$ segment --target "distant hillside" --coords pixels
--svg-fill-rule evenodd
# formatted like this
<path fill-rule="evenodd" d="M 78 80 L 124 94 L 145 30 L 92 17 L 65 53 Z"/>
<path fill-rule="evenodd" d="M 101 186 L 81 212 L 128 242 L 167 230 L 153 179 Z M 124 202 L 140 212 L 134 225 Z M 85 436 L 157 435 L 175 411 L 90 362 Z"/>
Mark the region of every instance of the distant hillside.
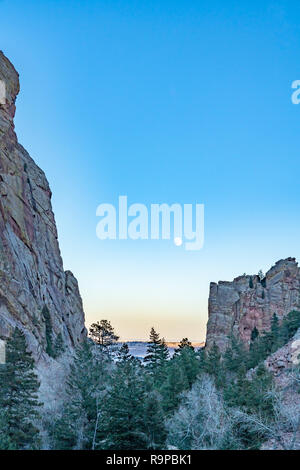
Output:
<path fill-rule="evenodd" d="M 205 342 L 193 342 L 191 343 L 194 348 L 197 349 L 201 348 L 205 346 Z M 166 342 L 167 346 L 170 348 L 177 348 L 179 346 L 180 342 Z"/>
<path fill-rule="evenodd" d="M 131 354 L 136 357 L 143 358 L 145 357 L 147 349 L 148 343 L 149 342 L 137 341 L 130 341 L 125 343 L 129 346 L 130 355 Z M 178 347 L 179 343 L 180 342 L 167 342 L 166 344 L 167 344 L 171 357 L 174 353 L 174 349 Z M 193 347 L 196 349 L 198 349 L 204 346 L 204 343 L 192 343 Z"/>

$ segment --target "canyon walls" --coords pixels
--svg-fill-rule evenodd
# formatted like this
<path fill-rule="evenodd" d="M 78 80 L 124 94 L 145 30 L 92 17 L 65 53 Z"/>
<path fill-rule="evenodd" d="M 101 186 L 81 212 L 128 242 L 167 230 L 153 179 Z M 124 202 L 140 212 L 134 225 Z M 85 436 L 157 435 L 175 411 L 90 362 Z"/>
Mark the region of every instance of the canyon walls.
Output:
<path fill-rule="evenodd" d="M 268 330 L 271 324 L 271 320 L 274 313 L 281 318 L 294 309 L 300 310 L 300 270 L 294 257 L 279 261 L 268 271 L 262 280 L 258 275 L 245 275 L 235 278 L 232 282 L 222 281 L 210 284 L 209 305 L 209 317 L 207 325 L 207 332 L 206 345 L 209 349 L 215 342 L 223 352 L 226 347 L 229 335 L 234 334 L 241 338 L 245 343 L 249 344 L 252 330 L 255 326 L 259 331 Z"/>
<path fill-rule="evenodd" d="M 21 328 L 26 335 L 28 346 L 34 355 L 42 382 L 42 390 L 52 386 L 55 395 L 55 388 L 51 371 L 63 369 L 64 365 L 49 355 L 49 344 L 53 349 L 59 335 L 68 354 L 86 337 L 83 308 L 77 282 L 72 273 L 64 270 L 58 242 L 56 225 L 51 204 L 51 192 L 45 175 L 22 146 L 18 142 L 14 129 L 15 102 L 19 89 L 19 77 L 13 66 L 0 51 L 0 82 L 5 84 L 5 95 L 0 104 L 0 338 L 4 340 L 9 337 L 15 325 Z"/>

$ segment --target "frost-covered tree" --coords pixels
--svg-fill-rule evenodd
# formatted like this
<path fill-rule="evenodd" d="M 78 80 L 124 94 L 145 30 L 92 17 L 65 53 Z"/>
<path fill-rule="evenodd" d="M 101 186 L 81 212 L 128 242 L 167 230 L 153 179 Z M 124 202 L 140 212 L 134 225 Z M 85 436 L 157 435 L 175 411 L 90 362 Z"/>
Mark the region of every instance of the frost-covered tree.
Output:
<path fill-rule="evenodd" d="M 233 422 L 230 414 L 227 410 L 222 397 L 222 393 L 216 388 L 213 378 L 207 375 L 203 375 L 200 379 L 197 380 L 190 391 L 184 394 L 181 405 L 177 411 L 167 424 L 169 431 L 167 442 L 169 446 L 184 450 L 196 450 L 217 449 L 232 448 L 237 447 L 238 442 L 233 432 Z"/>

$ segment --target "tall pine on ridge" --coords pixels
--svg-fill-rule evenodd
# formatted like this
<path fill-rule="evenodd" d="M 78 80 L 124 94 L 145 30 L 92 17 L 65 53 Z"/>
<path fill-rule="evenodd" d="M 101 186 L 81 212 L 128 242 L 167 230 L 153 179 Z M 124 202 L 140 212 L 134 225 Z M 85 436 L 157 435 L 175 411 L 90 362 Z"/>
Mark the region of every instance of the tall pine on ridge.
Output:
<path fill-rule="evenodd" d="M 34 371 L 34 361 L 31 353 L 27 351 L 26 339 L 24 334 L 20 329 L 15 328 L 11 338 L 7 341 L 6 350 L 6 364 L 0 365 L 0 403 L 1 411 L 5 413 L 1 419 L 5 420 L 6 430 L 6 444 L 20 450 L 25 449 L 38 449 L 40 445 L 39 435 L 39 431 L 34 423 L 37 419 L 39 415 L 38 410 L 40 405 L 37 395 L 40 385 L 37 376 Z"/>
<path fill-rule="evenodd" d="M 152 326 L 150 333 L 150 340 L 148 344 L 147 353 L 144 359 L 144 363 L 146 364 L 146 369 L 152 378 L 153 380 L 154 386 L 159 387 L 166 378 L 166 370 L 169 357 L 169 352 L 166 344 L 164 339 L 160 339 L 158 334 Z"/>

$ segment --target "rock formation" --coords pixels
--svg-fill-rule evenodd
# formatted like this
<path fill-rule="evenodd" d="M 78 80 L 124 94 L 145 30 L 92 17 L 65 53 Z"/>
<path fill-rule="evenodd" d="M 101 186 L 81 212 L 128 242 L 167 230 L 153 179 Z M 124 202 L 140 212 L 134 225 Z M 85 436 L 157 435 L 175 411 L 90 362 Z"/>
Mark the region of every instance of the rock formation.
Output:
<path fill-rule="evenodd" d="M 294 309 L 300 310 L 300 270 L 294 257 L 279 261 L 267 272 L 263 280 L 257 275 L 245 275 L 235 278 L 232 282 L 222 281 L 210 284 L 209 307 L 209 317 L 207 327 L 206 347 L 210 348 L 214 341 L 223 352 L 226 347 L 228 335 L 234 334 L 241 338 L 248 345 L 254 326 L 260 331 L 269 329 L 274 312 L 280 319 Z"/>
<path fill-rule="evenodd" d="M 58 371 L 63 376 L 63 364 L 51 358 L 47 352 L 47 339 L 55 344 L 56 337 L 60 334 L 67 349 L 70 353 L 86 335 L 83 310 L 77 282 L 71 272 L 64 270 L 58 242 L 56 226 L 51 204 L 51 192 L 46 178 L 43 172 L 35 163 L 23 147 L 18 143 L 14 128 L 15 101 L 19 90 L 19 76 L 9 61 L 0 51 L 0 82 L 6 95 L 1 97 L 0 112 L 0 290 L 0 338 L 7 339 L 16 325 L 23 330 L 26 335 L 29 348 L 33 352 L 42 382 L 42 391 L 46 392 Z M 53 384 L 53 397 L 55 394 L 55 384 Z M 44 314 L 48 311 L 49 315 Z"/>
<path fill-rule="evenodd" d="M 289 370 L 299 365 L 300 363 L 300 328 L 292 339 L 285 345 L 269 356 L 264 362 L 266 367 L 275 377 L 279 377 L 284 370 Z"/>

